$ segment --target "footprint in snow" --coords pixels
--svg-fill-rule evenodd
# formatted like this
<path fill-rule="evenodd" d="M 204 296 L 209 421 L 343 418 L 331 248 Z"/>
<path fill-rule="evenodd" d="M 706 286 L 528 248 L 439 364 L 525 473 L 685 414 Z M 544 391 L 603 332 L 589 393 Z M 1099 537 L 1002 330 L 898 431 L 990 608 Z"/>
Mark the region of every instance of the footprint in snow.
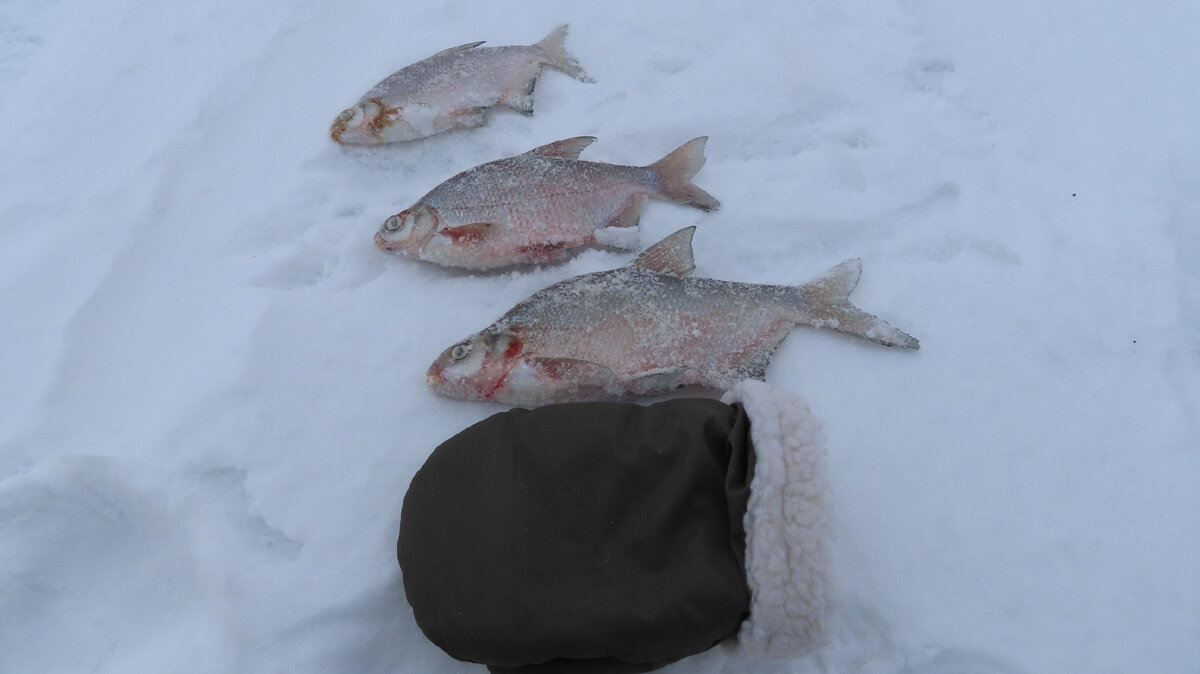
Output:
<path fill-rule="evenodd" d="M 265 271 L 252 278 L 248 283 L 255 287 L 282 290 L 296 290 L 317 285 L 329 277 L 337 267 L 337 258 L 332 251 L 304 243 L 295 245 L 295 250 L 273 264 Z"/>

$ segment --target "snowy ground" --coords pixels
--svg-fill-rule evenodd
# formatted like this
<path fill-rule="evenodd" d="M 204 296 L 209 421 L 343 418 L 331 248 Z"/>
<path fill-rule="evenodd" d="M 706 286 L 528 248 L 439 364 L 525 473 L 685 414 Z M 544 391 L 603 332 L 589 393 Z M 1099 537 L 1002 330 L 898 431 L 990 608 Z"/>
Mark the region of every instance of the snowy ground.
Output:
<path fill-rule="evenodd" d="M 370 240 L 380 222 L 456 171 L 567 136 L 598 135 L 585 159 L 647 164 L 694 135 L 712 136 L 699 184 L 724 202 L 717 214 L 655 203 L 643 219 L 642 244 L 695 223 L 697 274 L 734 280 L 801 283 L 849 256 L 865 261 L 855 302 L 922 340 L 919 353 L 896 352 L 827 332 L 798 329 L 775 357 L 768 381 L 807 397 L 827 423 L 839 536 L 836 551 L 843 606 L 829 648 L 795 663 L 749 665 L 717 650 L 672 666 L 670 672 L 1189 673 L 1200 671 L 1200 320 L 1200 9 L 1192 2 L 778 2 L 564 3 L 380 2 L 0 0 L 0 672 L 477 672 L 431 646 L 414 626 L 392 554 L 400 504 L 410 477 L 435 444 L 500 407 L 443 400 L 427 392 L 422 373 L 443 347 L 481 327 L 532 291 L 569 275 L 621 265 L 631 256 L 593 250 L 564 265 L 502 276 L 469 276 L 382 255 Z M 344 150 L 326 136 L 332 117 L 390 71 L 448 46 L 486 38 L 492 45 L 532 43 L 563 21 L 573 25 L 567 45 L 598 83 L 545 73 L 532 118 L 500 112 L 489 127 L 397 147 Z"/>

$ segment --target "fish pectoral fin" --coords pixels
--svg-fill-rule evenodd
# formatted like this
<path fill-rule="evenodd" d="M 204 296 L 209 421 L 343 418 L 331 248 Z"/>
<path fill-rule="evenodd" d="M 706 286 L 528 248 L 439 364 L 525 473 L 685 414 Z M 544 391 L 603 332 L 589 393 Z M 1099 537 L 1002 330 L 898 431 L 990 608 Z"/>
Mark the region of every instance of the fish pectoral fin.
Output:
<path fill-rule="evenodd" d="M 643 194 L 635 194 L 626 201 L 612 218 L 604 225 L 607 227 L 626 228 L 631 227 L 636 227 L 639 223 L 647 201 L 647 196 Z"/>
<path fill-rule="evenodd" d="M 485 43 L 485 41 L 478 41 L 476 42 L 468 43 L 450 48 L 440 51 L 433 55 L 433 57 L 445 55 L 461 51 L 465 51 L 479 46 Z"/>
<path fill-rule="evenodd" d="M 639 395 L 655 395 L 669 392 L 681 386 L 683 376 L 689 369 L 685 366 L 676 366 L 674 367 L 662 368 L 638 374 L 630 378 L 624 383 L 629 392 Z"/>
<path fill-rule="evenodd" d="M 446 124 L 447 128 L 456 129 L 468 129 L 477 128 L 486 124 L 487 120 L 486 113 L 489 107 L 483 106 L 478 106 L 455 111 L 449 114 L 449 116 L 441 119 L 442 123 Z"/>
<path fill-rule="evenodd" d="M 530 150 L 525 154 L 531 154 L 577 160 L 582 150 L 596 141 L 596 137 L 588 136 L 580 136 L 557 141 Z"/>
<path fill-rule="evenodd" d="M 559 357 L 532 357 L 526 359 L 526 363 L 539 374 L 555 380 L 569 380 L 578 384 L 591 386 L 604 385 L 615 378 L 615 373 L 609 368 L 601 364 L 585 360 Z"/>
<path fill-rule="evenodd" d="M 449 237 L 453 243 L 471 243 L 482 241 L 492 230 L 494 226 L 490 223 L 480 222 L 442 228 L 438 233 L 443 236 Z"/>
<path fill-rule="evenodd" d="M 518 250 L 526 261 L 534 263 L 540 263 L 551 262 L 565 259 L 573 254 L 575 248 L 586 244 L 587 240 L 567 240 L 565 241 L 541 242 L 519 246 Z"/>
<path fill-rule="evenodd" d="M 692 248 L 692 239 L 696 226 L 691 226 L 680 230 L 670 235 L 648 248 L 630 263 L 631 266 L 655 272 L 676 276 L 685 276 L 695 269 Z"/>
<path fill-rule="evenodd" d="M 502 92 L 499 102 L 509 108 L 527 116 L 533 115 L 534 92 L 539 71 L 536 65 L 531 71 L 520 73 L 511 80 Z"/>

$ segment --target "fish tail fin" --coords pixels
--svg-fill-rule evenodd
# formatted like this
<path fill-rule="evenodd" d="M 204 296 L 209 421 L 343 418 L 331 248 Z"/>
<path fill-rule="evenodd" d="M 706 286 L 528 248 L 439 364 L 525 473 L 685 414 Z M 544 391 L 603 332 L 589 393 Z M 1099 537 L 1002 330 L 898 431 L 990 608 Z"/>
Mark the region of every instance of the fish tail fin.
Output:
<path fill-rule="evenodd" d="M 863 311 L 851 303 L 848 296 L 858 283 L 861 273 L 861 260 L 850 259 L 834 267 L 824 277 L 798 287 L 801 302 L 804 307 L 802 323 L 834 330 L 889 346 L 918 349 L 919 341 L 875 316 Z"/>
<path fill-rule="evenodd" d="M 704 166 L 706 160 L 704 151 L 708 136 L 703 136 L 689 141 L 650 166 L 657 174 L 661 187 L 660 196 L 672 202 L 689 205 L 708 211 L 717 209 L 720 205 L 718 200 L 691 182 L 692 177 Z"/>
<path fill-rule="evenodd" d="M 595 82 L 586 73 L 577 60 L 565 51 L 565 39 L 568 33 L 568 25 L 564 24 L 555 29 L 535 46 L 545 53 L 547 64 L 581 81 L 588 82 Z"/>

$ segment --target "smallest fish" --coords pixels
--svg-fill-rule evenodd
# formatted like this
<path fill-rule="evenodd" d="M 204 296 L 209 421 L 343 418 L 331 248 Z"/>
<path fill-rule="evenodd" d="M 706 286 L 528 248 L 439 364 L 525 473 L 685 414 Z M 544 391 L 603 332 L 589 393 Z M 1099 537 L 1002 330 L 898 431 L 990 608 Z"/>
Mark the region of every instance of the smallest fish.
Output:
<path fill-rule="evenodd" d="M 344 145 L 371 145 L 419 139 L 452 130 L 474 128 L 486 124 L 486 112 L 496 105 L 503 105 L 526 115 L 533 115 L 533 91 L 543 66 L 549 66 L 584 82 L 592 82 L 575 59 L 566 53 L 564 45 L 569 26 L 563 24 L 535 45 L 479 48 L 483 42 L 469 43 L 448 49 L 404 68 L 383 80 L 365 94 L 356 105 L 343 111 L 332 124 L 330 134 L 333 140 Z"/>

